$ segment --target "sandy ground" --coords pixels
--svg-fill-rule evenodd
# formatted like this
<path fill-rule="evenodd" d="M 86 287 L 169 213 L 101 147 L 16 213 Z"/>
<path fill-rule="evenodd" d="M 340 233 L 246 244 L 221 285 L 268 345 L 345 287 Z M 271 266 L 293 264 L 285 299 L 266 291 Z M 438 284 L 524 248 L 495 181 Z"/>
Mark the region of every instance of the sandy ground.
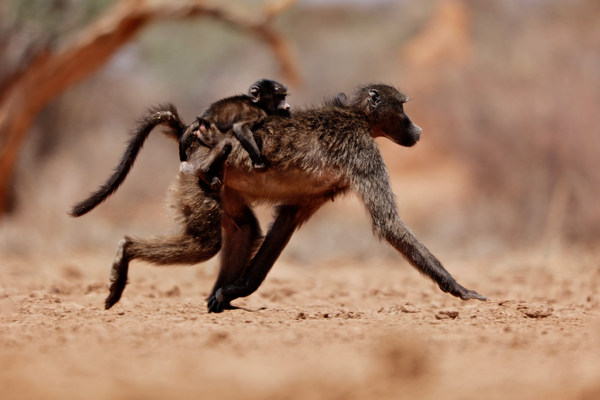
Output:
<path fill-rule="evenodd" d="M 207 315 L 204 299 L 214 281 L 214 264 L 175 268 L 158 268 L 134 262 L 124 298 L 110 311 L 102 309 L 111 254 L 70 256 L 64 259 L 28 259 L 3 257 L 0 268 L 0 399 L 168 399 L 208 398 L 281 399 L 365 399 L 398 398 L 421 399 L 529 399 L 600 399 L 600 255 L 577 251 L 550 255 L 535 251 L 486 260 L 446 260 L 445 265 L 461 283 L 490 297 L 488 302 L 463 302 L 443 293 L 399 259 L 373 260 L 367 265 L 350 260 L 336 260 L 313 265 L 300 265 L 280 260 L 258 293 L 233 303 L 246 308 Z"/>

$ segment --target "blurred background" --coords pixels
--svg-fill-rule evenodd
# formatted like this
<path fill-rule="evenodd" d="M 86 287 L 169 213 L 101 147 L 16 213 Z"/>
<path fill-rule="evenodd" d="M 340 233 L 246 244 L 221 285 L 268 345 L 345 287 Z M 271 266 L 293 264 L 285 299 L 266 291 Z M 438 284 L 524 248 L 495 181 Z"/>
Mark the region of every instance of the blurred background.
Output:
<path fill-rule="evenodd" d="M 130 175 L 117 193 L 87 216 L 75 220 L 67 215 L 69 208 L 103 183 L 116 165 L 135 121 L 150 105 L 170 101 L 176 104 L 184 121 L 189 123 L 216 99 L 244 92 L 258 78 L 272 78 L 288 85 L 293 96 L 288 99 L 293 108 L 318 105 L 324 97 L 350 91 L 359 83 L 380 82 L 394 85 L 411 97 L 405 111 L 423 130 L 421 143 L 409 150 L 378 138 L 387 163 L 403 220 L 439 257 L 487 257 L 515 250 L 537 251 L 543 259 L 564 248 L 597 249 L 600 242 L 600 172 L 600 3 L 596 0 L 439 0 L 365 1 L 304 0 L 292 2 L 233 1 L 202 2 L 239 18 L 261 23 L 267 9 L 283 5 L 268 24 L 290 49 L 289 59 L 298 72 L 298 78 L 284 70 L 266 40 L 211 15 L 151 20 L 97 69 L 51 99 L 35 118 L 21 145 L 10 150 L 17 155 L 0 221 L 0 253 L 3 257 L 62 256 L 83 252 L 111 255 L 124 234 L 144 236 L 168 231 L 171 219 L 164 206 L 165 194 L 179 167 L 177 146 L 158 133 L 151 135 Z M 0 103 L 11 95 L 10 86 L 43 53 L 58 53 L 91 24 L 120 6 L 116 0 L 3 0 L 0 6 Z M 375 257 L 398 257 L 396 253 L 373 239 L 369 219 L 356 199 L 349 198 L 326 205 L 294 238 L 281 257 L 302 263 L 339 259 L 371 260 Z M 259 209 L 261 221 L 268 225 L 270 210 Z M 0 136 L 0 147 L 8 141 Z"/>

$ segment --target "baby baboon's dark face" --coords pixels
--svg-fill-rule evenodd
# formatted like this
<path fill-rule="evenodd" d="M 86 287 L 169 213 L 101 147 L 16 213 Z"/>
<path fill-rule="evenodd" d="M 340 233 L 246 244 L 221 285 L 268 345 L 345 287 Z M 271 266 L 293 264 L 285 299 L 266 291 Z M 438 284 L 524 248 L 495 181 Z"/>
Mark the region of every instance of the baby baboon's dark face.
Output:
<path fill-rule="evenodd" d="M 286 100 L 286 98 L 289 94 L 286 87 L 276 81 L 263 79 L 252 85 L 249 91 L 249 95 L 254 103 L 255 103 L 270 115 L 275 115 L 290 116 L 290 107 Z"/>
<path fill-rule="evenodd" d="M 386 85 L 367 85 L 358 89 L 353 100 L 354 104 L 359 105 L 366 108 L 371 124 L 372 137 L 384 136 L 396 143 L 403 146 L 410 147 L 417 143 L 420 139 L 421 129 L 411 121 L 404 111 L 404 105 L 409 98 L 394 88 Z"/>

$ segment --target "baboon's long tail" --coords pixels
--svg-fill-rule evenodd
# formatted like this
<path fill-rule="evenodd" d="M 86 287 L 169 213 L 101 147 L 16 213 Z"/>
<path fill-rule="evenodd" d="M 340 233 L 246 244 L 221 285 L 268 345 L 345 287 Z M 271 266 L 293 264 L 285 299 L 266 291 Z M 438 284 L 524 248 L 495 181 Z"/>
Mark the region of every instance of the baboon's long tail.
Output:
<path fill-rule="evenodd" d="M 163 104 L 149 110 L 145 117 L 139 120 L 139 124 L 134 132 L 123 155 L 119 164 L 110 178 L 97 191 L 93 193 L 85 200 L 75 205 L 72 209 L 69 214 L 74 217 L 82 216 L 90 211 L 107 199 L 110 195 L 114 193 L 123 182 L 131 169 L 139 152 L 150 133 L 157 126 L 162 125 L 168 127 L 163 133 L 174 140 L 178 141 L 185 128 L 173 104 Z"/>

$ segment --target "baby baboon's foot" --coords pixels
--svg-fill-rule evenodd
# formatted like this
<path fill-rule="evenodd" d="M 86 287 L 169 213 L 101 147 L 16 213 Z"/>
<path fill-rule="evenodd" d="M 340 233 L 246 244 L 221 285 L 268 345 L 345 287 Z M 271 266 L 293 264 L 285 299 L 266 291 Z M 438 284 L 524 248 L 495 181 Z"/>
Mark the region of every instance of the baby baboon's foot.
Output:
<path fill-rule="evenodd" d="M 189 162 L 185 161 L 182 161 L 180 165 L 180 172 L 190 175 L 197 175 L 197 167 L 193 164 Z"/>

